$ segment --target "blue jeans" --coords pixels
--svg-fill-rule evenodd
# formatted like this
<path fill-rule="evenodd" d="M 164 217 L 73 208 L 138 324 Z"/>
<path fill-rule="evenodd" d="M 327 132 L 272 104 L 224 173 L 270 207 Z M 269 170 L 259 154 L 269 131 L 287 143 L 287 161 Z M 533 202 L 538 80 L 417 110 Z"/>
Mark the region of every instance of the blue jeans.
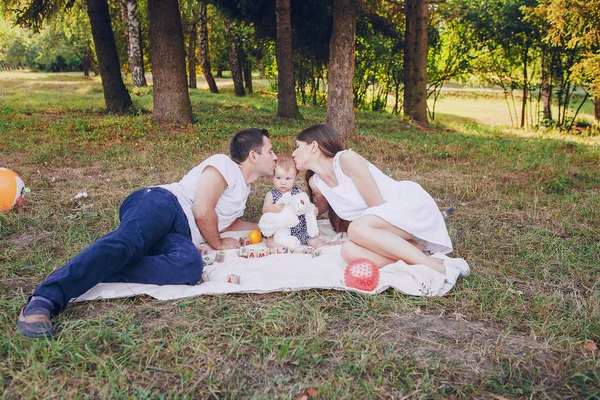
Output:
<path fill-rule="evenodd" d="M 126 198 L 119 210 L 120 224 L 117 230 L 106 235 L 85 249 L 65 265 L 51 273 L 45 281 L 37 287 L 33 294 L 45 297 L 55 302 L 59 307 L 56 313 L 62 312 L 70 300 L 81 295 L 100 282 L 121 282 L 155 284 L 159 285 L 174 284 L 195 285 L 201 278 L 203 263 L 201 255 L 192 242 L 187 219 L 176 197 L 170 192 L 162 188 L 153 187 L 139 190 L 133 193 Z"/>

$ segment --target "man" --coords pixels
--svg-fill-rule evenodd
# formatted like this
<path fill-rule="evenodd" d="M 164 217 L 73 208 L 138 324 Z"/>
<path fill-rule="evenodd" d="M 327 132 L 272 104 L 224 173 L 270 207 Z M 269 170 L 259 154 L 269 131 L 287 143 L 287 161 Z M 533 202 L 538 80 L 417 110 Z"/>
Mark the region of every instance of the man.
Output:
<path fill-rule="evenodd" d="M 51 273 L 45 281 L 37 287 L 19 316 L 17 323 L 20 332 L 27 337 L 49 337 L 53 336 L 51 318 L 64 310 L 70 300 L 79 296 L 100 282 L 122 282 L 156 284 L 180 284 L 195 285 L 201 278 L 203 264 L 202 257 L 195 246 L 205 241 L 218 250 L 238 248 L 240 242 L 231 238 L 221 238 L 220 233 L 228 230 L 257 229 L 257 224 L 241 220 L 250 191 L 248 185 L 260 177 L 272 175 L 277 157 L 274 153 L 266 130 L 252 128 L 239 131 L 230 142 L 230 157 L 223 154 L 211 156 L 184 176 L 180 182 L 138 190 L 126 198 L 119 210 L 120 224 L 117 230 L 106 235 L 80 253 L 65 265 Z"/>

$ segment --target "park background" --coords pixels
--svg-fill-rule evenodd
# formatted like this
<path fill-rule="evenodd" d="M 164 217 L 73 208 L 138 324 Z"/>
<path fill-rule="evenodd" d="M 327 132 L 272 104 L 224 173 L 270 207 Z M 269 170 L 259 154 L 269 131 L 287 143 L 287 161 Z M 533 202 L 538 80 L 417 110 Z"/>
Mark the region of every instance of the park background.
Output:
<path fill-rule="evenodd" d="M 598 1 L 307 1 L 303 2 L 187 1 L 4 1 L 0 4 L 0 165 L 18 171 L 30 189 L 21 207 L 0 215 L 0 290 L 3 313 L 0 317 L 0 389 L 4 398 L 59 397 L 184 398 L 597 398 L 600 394 L 597 345 L 600 341 L 600 267 L 598 89 Z M 457 213 L 446 221 L 458 256 L 468 259 L 473 273 L 444 298 L 412 298 L 390 291 L 374 296 L 319 290 L 263 295 L 210 296 L 162 303 L 145 297 L 73 304 L 56 321 L 56 339 L 35 341 L 17 335 L 15 320 L 32 289 L 51 271 L 118 224 L 117 207 L 136 188 L 175 181 L 211 153 L 226 152 L 229 139 L 238 129 L 253 126 L 269 129 L 276 152 L 292 152 L 295 134 L 308 125 L 326 121 L 337 127 L 345 143 L 397 179 L 410 179 L 423 185 L 443 208 L 454 207 Z M 269 180 L 255 183 L 245 217 L 257 221 Z M 84 191 L 88 198 L 73 198 Z"/>

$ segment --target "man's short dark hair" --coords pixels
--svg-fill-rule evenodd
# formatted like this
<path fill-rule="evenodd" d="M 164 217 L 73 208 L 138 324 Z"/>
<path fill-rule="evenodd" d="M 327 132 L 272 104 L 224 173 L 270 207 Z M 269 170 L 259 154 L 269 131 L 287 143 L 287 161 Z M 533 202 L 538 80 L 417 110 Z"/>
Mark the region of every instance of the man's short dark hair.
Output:
<path fill-rule="evenodd" d="M 244 162 L 247 158 L 252 150 L 260 154 L 263 146 L 263 137 L 269 138 L 269 134 L 266 129 L 248 128 L 238 132 L 231 140 L 230 145 L 230 155 L 232 160 L 238 164 Z"/>

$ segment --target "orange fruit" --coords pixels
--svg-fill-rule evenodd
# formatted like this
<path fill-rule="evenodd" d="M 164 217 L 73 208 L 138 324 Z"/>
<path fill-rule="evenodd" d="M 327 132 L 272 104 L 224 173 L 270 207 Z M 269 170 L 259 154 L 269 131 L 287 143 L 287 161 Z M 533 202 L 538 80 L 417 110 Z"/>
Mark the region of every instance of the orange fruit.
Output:
<path fill-rule="evenodd" d="M 253 230 L 249 232 L 248 237 L 249 238 L 251 243 L 253 244 L 257 244 L 261 242 L 262 240 L 262 235 L 260 230 Z"/>

